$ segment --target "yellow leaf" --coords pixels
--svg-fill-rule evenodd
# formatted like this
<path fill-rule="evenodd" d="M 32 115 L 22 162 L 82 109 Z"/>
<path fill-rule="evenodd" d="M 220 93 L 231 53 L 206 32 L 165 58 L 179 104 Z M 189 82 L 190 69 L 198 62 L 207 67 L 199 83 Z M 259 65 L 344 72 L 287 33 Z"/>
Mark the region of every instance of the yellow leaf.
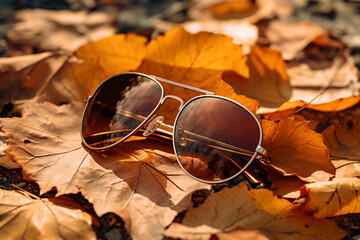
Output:
<path fill-rule="evenodd" d="M 318 181 L 325 181 L 330 179 L 335 173 L 335 169 L 330 160 L 328 150 L 324 144 L 322 135 L 317 133 L 309 128 L 306 122 L 299 122 L 292 118 L 275 121 L 262 120 L 261 123 L 264 133 L 263 142 L 263 146 L 268 152 L 271 160 L 269 165 L 282 174 L 286 176 L 294 175 L 298 176 L 301 180 L 309 182 Z"/>
<path fill-rule="evenodd" d="M 0 234 L 2 239 L 20 240 L 25 239 L 66 239 L 70 240 L 77 239 L 96 239 L 96 235 L 92 228 L 92 217 L 87 213 L 77 208 L 75 203 L 68 200 L 48 199 L 43 198 L 33 199 L 26 195 L 13 191 L 8 191 L 0 189 Z"/>
<path fill-rule="evenodd" d="M 326 219 L 322 220 L 316 219 L 309 215 L 298 211 L 294 209 L 292 204 L 286 200 L 278 198 L 270 191 L 266 189 L 247 191 L 246 184 L 241 184 L 230 189 L 224 189 L 217 193 L 208 197 L 203 204 L 194 209 L 190 209 L 186 214 L 181 224 L 187 227 L 187 235 L 186 239 L 210 239 L 210 234 L 229 233 L 240 228 L 253 229 L 259 230 L 261 234 L 271 239 L 341 239 L 346 233 L 340 229 L 332 222 Z M 177 227 L 170 226 L 166 233 L 169 236 L 182 238 L 182 231 L 177 231 Z M 205 231 L 198 231 L 200 226 L 206 227 L 211 230 L 206 237 Z M 193 232 L 190 231 L 193 227 Z"/>
<path fill-rule="evenodd" d="M 360 213 L 360 206 L 359 202 L 360 194 L 360 178 L 343 178 L 341 179 L 336 179 L 333 181 L 308 184 L 306 186 L 307 197 L 305 203 L 301 207 L 312 213 L 317 218 L 323 218 L 336 216 L 340 215 L 356 213 Z"/>

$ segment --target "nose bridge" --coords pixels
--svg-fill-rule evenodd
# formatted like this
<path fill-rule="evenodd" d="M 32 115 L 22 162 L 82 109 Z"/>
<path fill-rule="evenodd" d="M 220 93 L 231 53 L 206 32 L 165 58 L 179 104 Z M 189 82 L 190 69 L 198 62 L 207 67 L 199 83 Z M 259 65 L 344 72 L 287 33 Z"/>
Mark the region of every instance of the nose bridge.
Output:
<path fill-rule="evenodd" d="M 167 100 L 165 99 L 171 98 L 179 101 L 180 103 L 179 111 L 183 106 L 184 105 L 184 101 L 179 97 L 174 95 L 166 95 L 166 97 L 165 95 L 161 101 L 161 104 L 165 104 L 163 103 Z"/>

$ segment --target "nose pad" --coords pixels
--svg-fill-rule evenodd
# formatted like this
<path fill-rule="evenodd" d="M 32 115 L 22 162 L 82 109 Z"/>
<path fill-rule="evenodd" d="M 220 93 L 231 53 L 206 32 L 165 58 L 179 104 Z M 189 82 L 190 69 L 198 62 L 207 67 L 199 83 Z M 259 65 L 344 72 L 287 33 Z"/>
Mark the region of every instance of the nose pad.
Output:
<path fill-rule="evenodd" d="M 145 137 L 150 135 L 155 132 L 158 127 L 163 123 L 164 119 L 164 117 L 163 116 L 159 116 L 151 120 L 147 126 L 146 125 L 146 130 L 144 131 L 142 135 L 145 136 Z"/>
<path fill-rule="evenodd" d="M 177 141 L 177 143 L 184 147 L 187 145 L 187 141 L 185 135 L 185 131 L 182 129 L 180 128 L 176 130 L 176 135 L 178 136 Z"/>

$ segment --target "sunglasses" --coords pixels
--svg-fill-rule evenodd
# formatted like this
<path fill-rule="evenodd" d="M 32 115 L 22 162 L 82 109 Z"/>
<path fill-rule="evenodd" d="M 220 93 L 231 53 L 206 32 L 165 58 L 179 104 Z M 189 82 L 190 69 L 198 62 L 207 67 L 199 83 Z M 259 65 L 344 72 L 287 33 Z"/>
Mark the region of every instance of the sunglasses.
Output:
<path fill-rule="evenodd" d="M 178 162 L 182 169 L 190 176 L 199 181 L 212 184 L 226 182 L 243 173 L 253 181 L 257 180 L 245 170 L 253 160 L 263 158 L 266 153 L 265 149 L 261 147 L 262 135 L 262 128 L 256 116 L 242 105 L 226 97 L 218 96 L 211 92 L 151 75 L 130 72 L 121 74 L 111 77 L 100 84 L 94 92 L 88 99 L 83 115 L 81 127 L 81 136 L 84 145 L 91 150 L 100 151 L 108 149 L 125 141 L 136 134 L 167 142 L 172 142 L 174 151 Z M 180 101 L 180 106 L 173 125 L 164 124 L 164 116 L 156 116 L 156 114 L 165 101 L 170 98 Z M 172 95 L 165 95 L 164 86 L 160 83 L 173 85 L 196 92 L 197 96 L 193 97 L 185 103 L 180 97 Z"/>

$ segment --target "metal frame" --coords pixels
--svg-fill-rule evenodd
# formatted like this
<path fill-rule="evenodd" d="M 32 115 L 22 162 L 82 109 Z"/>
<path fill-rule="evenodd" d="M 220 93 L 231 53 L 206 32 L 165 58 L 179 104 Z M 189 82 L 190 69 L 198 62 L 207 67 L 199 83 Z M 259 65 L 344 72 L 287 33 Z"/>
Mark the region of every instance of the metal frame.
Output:
<path fill-rule="evenodd" d="M 231 99 L 221 96 L 216 95 L 212 92 L 207 91 L 202 89 L 183 84 L 162 78 L 156 76 L 135 72 L 127 72 L 125 73 L 119 74 L 111 77 L 102 82 L 96 89 L 92 95 L 87 99 L 87 103 L 83 113 L 81 124 L 81 138 L 84 145 L 89 149 L 99 151 L 106 150 L 120 143 L 125 141 L 129 138 L 135 134 L 143 127 L 148 123 L 152 121 L 155 114 L 167 98 L 172 98 L 178 100 L 181 104 L 173 126 L 164 124 L 160 124 L 160 127 L 164 128 L 168 130 L 173 130 L 173 133 L 167 131 L 162 129 L 158 129 L 160 133 L 164 133 L 172 136 L 172 142 L 175 155 L 179 164 L 183 171 L 191 177 L 201 182 L 212 184 L 214 184 L 226 182 L 236 177 L 242 173 L 246 173 L 246 169 L 253 161 L 253 160 L 259 156 L 265 155 L 266 150 L 260 146 L 261 145 L 263 134 L 262 128 L 259 121 L 255 115 L 245 107 L 239 103 Z M 260 133 L 259 141 L 258 146 L 252 156 L 248 163 L 237 173 L 233 176 L 229 178 L 217 181 L 207 181 L 196 177 L 191 174 L 185 170 L 181 163 L 175 146 L 174 137 L 174 132 L 176 131 L 176 127 L 178 119 L 184 109 L 192 102 L 201 98 L 217 98 L 225 100 L 233 103 L 245 110 L 254 118 L 259 127 Z M 93 97 L 101 88 L 104 84 L 116 77 L 128 74 L 132 74 L 142 76 L 154 81 L 158 84 L 161 90 L 161 97 L 158 103 L 154 109 L 141 123 L 141 124 L 126 136 L 120 140 L 114 143 L 107 146 L 98 148 L 88 145 L 84 139 L 83 134 L 83 127 L 85 114 Z M 191 99 L 184 104 L 183 100 L 177 96 L 170 95 L 166 95 L 163 86 L 159 82 L 163 82 L 195 91 L 202 93 L 207 95 L 197 96 Z"/>

